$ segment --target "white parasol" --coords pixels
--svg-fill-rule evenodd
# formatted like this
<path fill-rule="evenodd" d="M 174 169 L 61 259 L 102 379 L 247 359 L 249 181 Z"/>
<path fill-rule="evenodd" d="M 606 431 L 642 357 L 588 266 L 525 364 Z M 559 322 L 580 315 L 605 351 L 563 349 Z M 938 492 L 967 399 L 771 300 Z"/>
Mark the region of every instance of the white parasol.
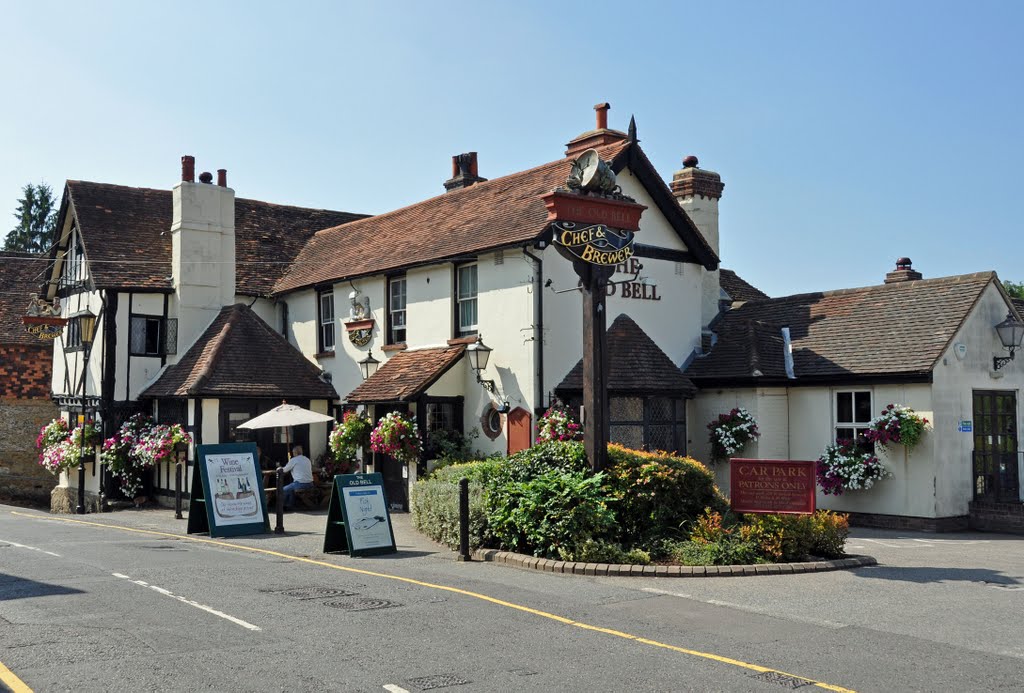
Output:
<path fill-rule="evenodd" d="M 252 429 L 285 427 L 286 433 L 286 443 L 290 452 L 291 443 L 289 427 L 322 422 L 335 421 L 333 416 L 322 414 L 291 404 L 284 403 L 240 425 L 237 428 Z"/>

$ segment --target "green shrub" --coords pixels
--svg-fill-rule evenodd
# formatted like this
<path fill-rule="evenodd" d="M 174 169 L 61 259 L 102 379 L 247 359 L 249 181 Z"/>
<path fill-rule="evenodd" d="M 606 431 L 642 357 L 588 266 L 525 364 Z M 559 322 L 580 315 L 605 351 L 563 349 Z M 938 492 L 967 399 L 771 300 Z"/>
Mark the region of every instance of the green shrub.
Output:
<path fill-rule="evenodd" d="M 811 517 L 812 531 L 812 544 L 809 551 L 814 555 L 826 558 L 835 558 L 845 555 L 845 543 L 849 530 L 848 515 L 834 513 L 824 510 L 819 510 Z"/>
<path fill-rule="evenodd" d="M 539 444 L 511 455 L 505 461 L 494 478 L 494 483 L 501 484 L 508 482 L 525 481 L 535 478 L 552 469 L 575 472 L 587 472 L 589 468 L 583 443 L 575 441 L 552 441 Z"/>
<path fill-rule="evenodd" d="M 729 535 L 714 542 L 683 541 L 670 544 L 668 555 L 675 561 L 683 565 L 693 566 L 706 565 L 746 565 L 765 562 L 760 556 L 757 547 L 753 542 L 744 540 L 736 535 Z"/>
<path fill-rule="evenodd" d="M 490 480 L 484 499 L 489 530 L 504 549 L 550 558 L 576 554 L 578 548 L 589 539 L 608 534 L 614 525 L 614 515 L 608 504 L 612 499 L 602 491 L 603 474 L 591 476 L 584 472 L 550 468 L 524 480 L 509 480 L 508 477 L 530 467 L 532 461 L 508 475 L 498 474 Z"/>
<path fill-rule="evenodd" d="M 608 447 L 609 466 L 607 472 L 606 490 L 617 500 L 615 507 L 617 523 L 616 539 L 625 546 L 653 547 L 664 539 L 677 539 L 684 534 L 684 525 L 693 522 L 706 507 L 724 512 L 728 505 L 715 486 L 713 473 L 695 460 L 666 453 L 651 453 L 629 449 L 613 444 Z"/>
<path fill-rule="evenodd" d="M 433 476 L 419 481 L 412 487 L 410 499 L 414 526 L 427 536 L 455 550 L 459 549 L 459 480 L 464 477 L 469 479 L 469 499 L 470 513 L 469 532 L 470 548 L 474 549 L 487 544 L 489 537 L 487 518 L 483 500 L 486 481 L 504 461 L 500 458 L 490 458 L 480 461 L 449 466 L 436 471 Z"/>
<path fill-rule="evenodd" d="M 594 563 L 646 565 L 651 563 L 651 554 L 640 549 L 632 549 L 626 552 L 620 545 L 600 540 L 591 539 L 584 542 L 577 547 L 575 553 L 560 552 L 560 556 L 563 560 Z"/>

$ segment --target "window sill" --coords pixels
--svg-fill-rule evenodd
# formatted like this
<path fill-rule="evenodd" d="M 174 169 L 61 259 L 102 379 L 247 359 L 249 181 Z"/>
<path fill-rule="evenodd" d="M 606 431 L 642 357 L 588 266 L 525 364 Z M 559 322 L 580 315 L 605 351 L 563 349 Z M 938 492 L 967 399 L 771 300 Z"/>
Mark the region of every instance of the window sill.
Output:
<path fill-rule="evenodd" d="M 335 357 L 335 351 L 323 351 L 325 352 L 320 352 L 314 355 L 314 358 L 320 359 L 333 358 Z"/>
<path fill-rule="evenodd" d="M 394 352 L 403 351 L 407 349 L 407 344 L 403 342 L 401 343 L 382 345 L 381 350 L 386 353 L 389 352 Z"/>
<path fill-rule="evenodd" d="M 447 344 L 450 346 L 467 345 L 478 342 L 480 337 L 476 334 L 468 335 L 447 340 Z"/>

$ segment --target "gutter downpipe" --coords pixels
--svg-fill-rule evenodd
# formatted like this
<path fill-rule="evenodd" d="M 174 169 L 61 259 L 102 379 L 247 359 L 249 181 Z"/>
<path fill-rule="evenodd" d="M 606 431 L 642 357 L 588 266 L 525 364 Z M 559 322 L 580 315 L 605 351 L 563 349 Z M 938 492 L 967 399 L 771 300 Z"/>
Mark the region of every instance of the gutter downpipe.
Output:
<path fill-rule="evenodd" d="M 544 351 L 543 347 L 544 331 L 543 272 L 543 260 L 529 251 L 528 246 L 523 246 L 523 253 L 536 263 L 535 282 L 536 306 L 535 332 L 535 348 L 537 365 L 536 369 L 537 385 L 534 418 L 544 409 Z"/>

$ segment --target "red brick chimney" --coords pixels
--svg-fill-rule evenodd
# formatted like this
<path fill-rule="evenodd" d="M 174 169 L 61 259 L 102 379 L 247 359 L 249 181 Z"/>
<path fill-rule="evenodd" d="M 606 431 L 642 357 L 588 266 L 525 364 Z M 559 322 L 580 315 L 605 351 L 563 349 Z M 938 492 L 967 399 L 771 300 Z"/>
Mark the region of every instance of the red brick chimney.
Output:
<path fill-rule="evenodd" d="M 195 157 L 190 155 L 185 155 L 181 157 L 182 171 L 182 176 L 181 180 L 184 182 L 195 182 Z"/>
<path fill-rule="evenodd" d="M 227 187 L 227 173 L 226 169 L 217 169 L 217 185 L 221 187 Z"/>
<path fill-rule="evenodd" d="M 478 175 L 478 166 L 477 151 L 460 154 L 452 157 L 452 177 L 444 183 L 446 191 L 450 191 L 463 188 L 468 187 L 476 183 L 484 182 L 488 179 L 483 178 Z"/>
<path fill-rule="evenodd" d="M 624 140 L 628 137 L 626 133 L 608 128 L 608 111 L 611 107 L 609 103 L 604 102 L 595 105 L 594 109 L 596 113 L 596 128 L 576 137 L 567 144 L 566 157 L 573 157 L 588 149 Z"/>
<path fill-rule="evenodd" d="M 896 268 L 885 276 L 884 283 L 887 284 L 919 280 L 923 278 L 922 274 L 912 268 L 912 262 L 910 258 L 904 257 L 896 259 Z"/>

